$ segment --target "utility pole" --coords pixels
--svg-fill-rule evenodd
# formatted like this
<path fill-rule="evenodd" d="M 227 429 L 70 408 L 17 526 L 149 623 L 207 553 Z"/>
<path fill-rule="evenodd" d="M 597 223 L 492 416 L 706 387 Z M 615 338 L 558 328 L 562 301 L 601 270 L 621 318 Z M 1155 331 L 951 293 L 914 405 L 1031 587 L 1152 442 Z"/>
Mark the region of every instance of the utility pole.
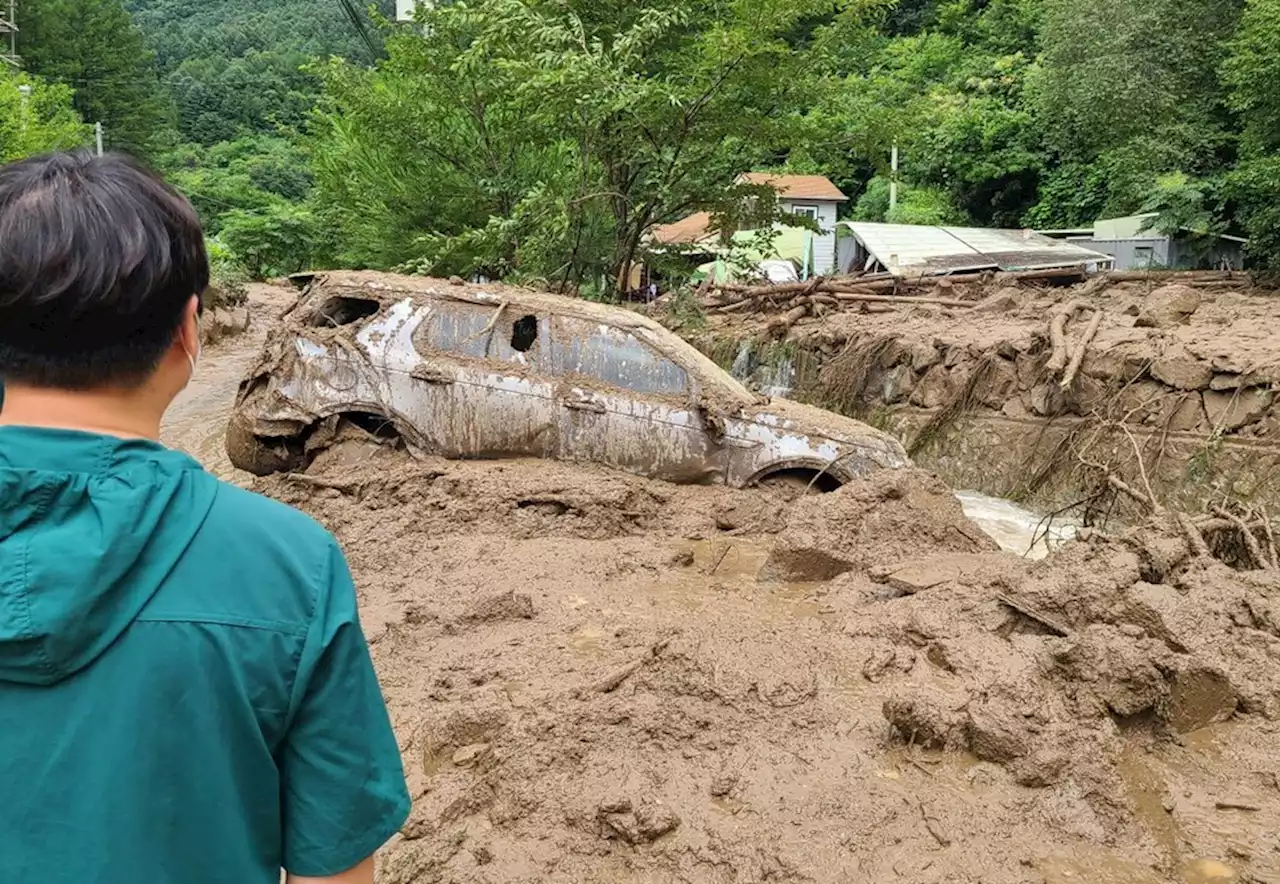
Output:
<path fill-rule="evenodd" d="M 14 69 L 20 67 L 20 60 L 17 53 L 17 36 L 18 32 L 17 17 L 17 0 L 0 0 L 0 65 L 6 64 Z"/>
<path fill-rule="evenodd" d="M 889 201 L 889 207 L 891 211 L 896 208 L 898 200 L 898 178 L 899 160 L 898 147 L 896 142 L 892 145 L 891 154 L 891 171 Z"/>
<path fill-rule="evenodd" d="M 23 135 L 25 136 L 29 123 L 29 100 L 32 92 L 32 88 L 29 84 L 23 83 L 17 87 L 20 95 L 21 105 L 21 127 Z"/>
<path fill-rule="evenodd" d="M 101 122 L 97 122 L 95 125 L 96 146 L 98 158 L 103 156 L 103 126 Z"/>

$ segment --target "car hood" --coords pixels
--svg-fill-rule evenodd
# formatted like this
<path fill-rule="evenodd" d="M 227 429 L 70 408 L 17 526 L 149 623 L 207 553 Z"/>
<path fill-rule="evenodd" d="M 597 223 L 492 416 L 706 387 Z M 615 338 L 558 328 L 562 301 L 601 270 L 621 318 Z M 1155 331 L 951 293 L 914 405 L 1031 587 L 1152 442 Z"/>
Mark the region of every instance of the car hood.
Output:
<path fill-rule="evenodd" d="M 788 399 L 772 398 L 766 402 L 747 406 L 742 410 L 743 418 L 759 424 L 811 436 L 827 438 L 839 443 L 858 445 L 877 449 L 889 460 L 886 466 L 907 466 L 909 459 L 901 443 L 896 438 L 861 421 Z"/>

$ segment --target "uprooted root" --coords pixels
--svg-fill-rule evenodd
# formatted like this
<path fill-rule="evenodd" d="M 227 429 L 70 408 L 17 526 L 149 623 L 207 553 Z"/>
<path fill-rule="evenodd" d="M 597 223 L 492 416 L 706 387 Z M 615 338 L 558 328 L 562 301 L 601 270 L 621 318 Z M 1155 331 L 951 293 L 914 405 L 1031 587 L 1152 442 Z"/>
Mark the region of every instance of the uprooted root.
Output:
<path fill-rule="evenodd" d="M 981 401 L 981 393 L 990 383 L 996 371 L 998 357 L 987 353 L 980 359 L 969 373 L 963 386 L 950 397 L 940 408 L 936 409 L 916 434 L 908 447 L 909 454 L 913 456 L 924 450 L 958 419 Z"/>
<path fill-rule="evenodd" d="M 1172 518 L 1179 529 L 1191 555 L 1198 559 L 1213 558 L 1237 570 L 1280 571 L 1280 553 L 1275 540 L 1275 528 L 1267 511 L 1240 502 L 1211 505 L 1206 513 L 1197 516 L 1182 512 L 1172 512 Z M 1076 460 L 1085 471 L 1090 505 L 1114 511 L 1121 500 L 1135 508 L 1148 520 L 1163 518 L 1172 511 L 1158 497 L 1150 481 L 1145 454 L 1133 435 L 1123 423 L 1102 422 L 1090 440 L 1075 450 Z M 1114 462 L 1098 460 L 1098 445 L 1093 445 L 1108 428 L 1124 435 L 1132 452 L 1134 482 L 1122 478 Z"/>
<path fill-rule="evenodd" d="M 861 341 L 852 339 L 841 353 L 824 366 L 819 377 L 819 382 L 829 395 L 833 408 L 849 414 L 858 407 L 864 398 L 870 379 L 883 358 L 894 345 L 896 337 L 892 335 L 882 335 Z"/>

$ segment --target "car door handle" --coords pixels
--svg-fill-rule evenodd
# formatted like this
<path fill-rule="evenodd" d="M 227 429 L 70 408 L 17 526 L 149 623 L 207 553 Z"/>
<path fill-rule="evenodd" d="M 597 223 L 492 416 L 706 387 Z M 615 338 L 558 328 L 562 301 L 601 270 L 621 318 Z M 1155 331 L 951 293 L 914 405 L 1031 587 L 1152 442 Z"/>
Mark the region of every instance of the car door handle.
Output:
<path fill-rule="evenodd" d="M 433 385 L 449 385 L 455 383 L 455 379 L 450 375 L 439 369 L 421 365 L 416 367 L 410 372 L 410 376 L 414 379 Z"/>
<path fill-rule="evenodd" d="M 573 410 L 597 414 L 604 414 L 607 410 L 603 403 L 593 399 L 571 400 L 563 400 L 563 404 L 565 408 Z"/>

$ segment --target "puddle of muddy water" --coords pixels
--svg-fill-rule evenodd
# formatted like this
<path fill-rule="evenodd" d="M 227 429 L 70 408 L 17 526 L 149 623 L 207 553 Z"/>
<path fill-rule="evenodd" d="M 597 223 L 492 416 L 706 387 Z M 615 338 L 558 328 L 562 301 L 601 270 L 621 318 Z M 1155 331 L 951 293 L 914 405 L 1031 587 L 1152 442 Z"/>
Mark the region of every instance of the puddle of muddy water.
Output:
<path fill-rule="evenodd" d="M 1112 855 L 1099 854 L 1095 855 L 1051 856 L 1037 866 L 1044 875 L 1046 884 L 1164 884 L 1170 879 L 1150 869 L 1139 866 L 1127 860 Z M 1206 859 L 1196 859 L 1183 864 L 1176 871 L 1174 880 L 1182 884 L 1227 884 L 1244 880 L 1236 870 L 1222 862 Z"/>
<path fill-rule="evenodd" d="M 736 538 L 694 541 L 686 547 L 693 557 L 693 564 L 673 588 L 679 593 L 694 596 L 718 584 L 733 587 L 747 587 L 766 603 L 776 606 L 780 615 L 804 619 L 820 617 L 824 612 L 819 598 L 823 585 L 808 583 L 759 583 L 758 576 L 771 552 L 767 543 Z"/>

